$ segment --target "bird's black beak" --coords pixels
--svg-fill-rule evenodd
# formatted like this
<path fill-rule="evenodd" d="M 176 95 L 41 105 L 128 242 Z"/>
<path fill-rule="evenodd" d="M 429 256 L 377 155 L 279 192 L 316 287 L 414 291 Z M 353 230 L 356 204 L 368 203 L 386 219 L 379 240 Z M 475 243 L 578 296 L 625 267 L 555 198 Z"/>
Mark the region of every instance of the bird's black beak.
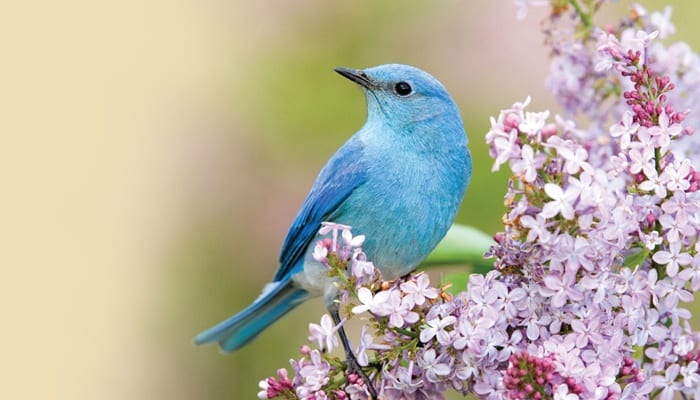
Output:
<path fill-rule="evenodd" d="M 370 79 L 365 72 L 361 70 L 342 67 L 335 68 L 336 72 L 354 82 L 367 89 L 373 89 L 377 87 Z"/>

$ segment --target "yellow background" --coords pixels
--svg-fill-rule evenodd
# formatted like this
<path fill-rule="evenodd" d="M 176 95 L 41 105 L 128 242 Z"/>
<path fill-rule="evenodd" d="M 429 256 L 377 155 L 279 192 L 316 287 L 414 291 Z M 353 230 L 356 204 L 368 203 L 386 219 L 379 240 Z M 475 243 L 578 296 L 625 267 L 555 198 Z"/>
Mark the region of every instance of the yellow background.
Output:
<path fill-rule="evenodd" d="M 531 94 L 534 98 L 533 111 L 553 106 L 542 84 L 548 66 L 538 26 L 543 10 L 532 9 L 526 21 L 516 21 L 512 1 L 376 2 L 171 0 L 69 1 L 56 2 L 17 2 L 0 6 L 0 306 L 1 313 L 0 399 L 234 399 L 255 397 L 257 381 L 286 366 L 306 337 L 308 322 L 318 322 L 322 311 L 317 301 L 303 306 L 239 353 L 224 358 L 211 347 L 199 348 L 190 345 L 192 335 L 245 306 L 274 272 L 279 245 L 314 176 L 327 158 L 364 120 L 364 102 L 359 91 L 332 71 L 335 66 L 363 67 L 389 62 L 411 63 L 434 73 L 450 90 L 462 109 L 476 161 L 475 175 L 459 220 L 492 233 L 499 228 L 504 174 L 492 175 L 483 140 L 490 116 Z M 673 0 L 679 36 L 697 49 L 697 4 Z"/>

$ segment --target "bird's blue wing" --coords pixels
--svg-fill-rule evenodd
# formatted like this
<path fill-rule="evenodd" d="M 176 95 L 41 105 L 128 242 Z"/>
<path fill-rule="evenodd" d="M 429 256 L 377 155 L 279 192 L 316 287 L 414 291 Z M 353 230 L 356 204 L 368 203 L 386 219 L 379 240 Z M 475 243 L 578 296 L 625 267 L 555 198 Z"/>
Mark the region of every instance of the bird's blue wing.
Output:
<path fill-rule="evenodd" d="M 320 228 L 321 222 L 326 221 L 351 194 L 354 190 L 365 182 L 366 176 L 366 167 L 362 157 L 364 149 L 362 142 L 355 135 L 334 154 L 321 171 L 287 234 L 280 253 L 280 265 L 273 281 L 280 281 L 289 274 L 303 256 L 308 246 Z"/>

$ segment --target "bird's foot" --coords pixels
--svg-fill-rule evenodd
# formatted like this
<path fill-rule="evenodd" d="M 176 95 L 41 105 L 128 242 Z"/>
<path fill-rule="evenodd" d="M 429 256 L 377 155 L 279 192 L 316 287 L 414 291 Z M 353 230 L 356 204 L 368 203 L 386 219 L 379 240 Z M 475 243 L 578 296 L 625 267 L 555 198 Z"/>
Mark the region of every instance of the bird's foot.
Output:
<path fill-rule="evenodd" d="M 348 376 L 354 373 L 358 375 L 359 377 L 364 383 L 370 395 L 370 399 L 378 399 L 376 391 L 371 381 L 362 368 L 359 364 L 355 356 L 351 351 L 346 354 L 346 363 L 348 372 Z"/>
<path fill-rule="evenodd" d="M 360 365 L 353 351 L 343 327 L 342 328 L 338 307 L 338 301 L 333 301 L 328 305 L 328 309 L 334 322 L 338 328 L 338 334 L 341 340 L 346 356 L 346 365 L 348 373 L 348 379 L 353 372 L 357 374 L 361 380 L 365 383 L 367 389 L 370 395 L 370 399 L 374 400 L 378 399 L 376 390 L 374 388 L 371 381 Z"/>

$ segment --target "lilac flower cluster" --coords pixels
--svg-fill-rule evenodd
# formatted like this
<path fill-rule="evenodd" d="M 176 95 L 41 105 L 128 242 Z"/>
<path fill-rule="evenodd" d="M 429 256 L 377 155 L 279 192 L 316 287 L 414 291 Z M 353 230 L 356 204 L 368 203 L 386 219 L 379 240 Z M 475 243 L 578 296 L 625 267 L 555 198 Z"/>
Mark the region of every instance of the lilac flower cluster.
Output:
<path fill-rule="evenodd" d="M 679 116 L 700 107 L 700 58 L 685 42 L 678 42 L 667 45 L 663 43 L 676 31 L 670 19 L 673 11 L 668 6 L 661 12 L 649 12 L 638 4 L 632 5 L 629 16 L 621 20 L 617 26 L 609 24 L 602 28 L 592 25 L 593 14 L 605 1 L 583 1 L 573 0 L 552 6 L 551 17 L 546 21 L 544 30 L 546 41 L 551 48 L 551 69 L 545 83 L 564 110 L 566 118 L 582 117 L 590 124 L 583 133 L 591 139 L 599 139 L 607 137 L 609 127 L 622 120 L 627 109 L 621 106 L 620 93 L 635 91 L 635 79 L 624 79 L 631 73 L 652 73 L 659 78 L 665 77 L 664 85 L 656 86 L 666 91 L 665 95 L 670 104 L 682 105 Z M 696 140 L 681 138 L 671 145 L 675 152 L 689 158 L 697 164 L 700 159 L 700 143 Z M 689 114 L 685 129 L 691 130 L 700 123 L 700 113 Z M 541 6 L 550 3 L 536 0 L 517 0 L 522 11 L 529 6 Z M 636 58 L 640 71 L 625 65 L 630 58 Z M 588 4 L 591 10 L 584 10 L 584 3 Z M 666 87 L 672 81 L 672 87 Z"/>
<path fill-rule="evenodd" d="M 486 136 L 495 169 L 508 165 L 512 171 L 505 197 L 504 228 L 487 254 L 494 259 L 494 269 L 485 275 L 471 275 L 466 289 L 453 297 L 430 285 L 428 276 L 421 273 L 387 283 L 361 251 L 363 236 L 352 237 L 349 226 L 325 224 L 313 256 L 336 278 L 347 318 L 361 316 L 366 320 L 355 355 L 371 383 L 346 370 L 347 364 L 330 353 L 339 345 L 335 335 L 337 328 L 326 314 L 319 324 L 311 324 L 309 340 L 318 348 L 302 347 L 302 359 L 291 361 L 294 376 L 290 379 L 286 369 L 261 382 L 260 399 L 369 399 L 368 382 L 383 399 L 442 399 L 448 389 L 489 399 L 672 399 L 675 394 L 700 399 L 700 334 L 690 328 L 691 313 L 685 308 L 700 287 L 700 172 L 695 169 L 700 153 L 693 127 L 700 118 L 691 112 L 700 108 L 700 59 L 683 44 L 663 45 L 660 41 L 673 32 L 668 8 L 662 13 L 649 13 L 636 4 L 630 17 L 602 30 L 592 25 L 592 16 L 603 1 L 577 3 L 556 1 L 544 31 L 552 48 L 552 70 L 547 82 L 564 109 L 565 117 L 529 111 L 529 98 L 501 111 Z"/>
<path fill-rule="evenodd" d="M 381 391 L 381 398 L 397 398 L 421 396 L 425 398 L 439 398 L 445 387 L 438 386 L 452 370 L 437 354 L 443 351 L 430 348 L 427 344 L 450 341 L 448 333 L 455 321 L 453 317 L 441 318 L 442 313 L 434 307 L 443 303 L 448 296 L 441 290 L 432 287 L 426 274 L 416 274 L 405 279 L 391 282 L 382 281 L 380 272 L 367 260 L 360 249 L 365 237 L 352 235 L 349 227 L 325 222 L 320 234 L 331 236 L 317 242 L 313 256 L 328 267 L 330 275 L 337 277 L 348 317 L 368 313 L 372 318 L 373 331 L 383 338 L 377 343 L 368 326 L 364 326 L 356 353 L 358 361 Z M 279 398 L 292 399 L 370 399 L 366 384 L 357 374 L 346 374 L 346 363 L 330 353 L 339 345 L 335 335 L 338 328 L 328 315 L 323 315 L 320 324 L 310 324 L 310 341 L 318 344 L 318 349 L 302 346 L 302 359 L 290 361 L 295 375 L 290 381 L 286 370 L 279 370 L 277 377 L 271 377 L 261 382 L 259 397 L 265 399 Z M 402 362 L 411 359 L 406 365 Z"/>
<path fill-rule="evenodd" d="M 574 398 L 583 391 L 580 385 L 572 377 L 565 380 L 560 377 L 554 378 L 558 373 L 552 356 L 541 358 L 532 356 L 525 352 L 511 356 L 510 363 L 503 380 L 504 385 L 510 397 L 521 399 L 529 398 L 540 399 L 547 398 L 550 393 L 554 392 L 556 398 L 557 396 L 565 398 L 572 393 Z M 555 390 L 544 383 L 548 382 L 556 382 L 560 382 Z"/>
<path fill-rule="evenodd" d="M 553 48 L 553 68 L 548 82 L 569 117 L 591 122 L 589 128 L 579 128 L 575 122 L 556 116 L 554 122 L 548 121 L 549 113 L 526 112 L 529 99 L 501 112 L 487 135 L 495 170 L 507 162 L 513 172 L 506 196 L 505 231 L 497 236 L 498 244 L 490 251 L 496 258 L 496 267 L 511 290 L 525 288 L 529 294 L 527 308 L 513 327 L 526 323 L 527 353 L 551 360 L 556 367 L 553 373 L 576 378 L 581 392 L 573 392 L 581 398 L 671 398 L 674 392 L 700 397 L 700 380 L 695 363 L 699 336 L 690 327 L 691 314 L 682 304 L 693 301 L 700 284 L 696 274 L 700 267 L 700 200 L 693 161 L 698 159 L 697 145 L 689 146 L 694 129 L 688 123 L 689 110 L 696 109 L 695 96 L 678 96 L 676 91 L 693 92 L 697 83 L 678 78 L 699 73 L 700 69 L 680 71 L 658 62 L 666 47 L 655 41 L 672 31 L 669 8 L 664 14 L 647 12 L 637 4 L 631 18 L 602 30 L 590 26 L 590 17 L 582 18 L 580 6 L 572 10 L 579 24 L 562 30 L 564 9 L 555 10 L 547 33 Z M 539 398 L 517 386 L 515 398 Z M 697 57 L 688 50 L 683 68 L 693 66 Z M 553 385 L 546 393 L 557 398 Z M 556 66 L 576 66 L 574 71 Z"/>

